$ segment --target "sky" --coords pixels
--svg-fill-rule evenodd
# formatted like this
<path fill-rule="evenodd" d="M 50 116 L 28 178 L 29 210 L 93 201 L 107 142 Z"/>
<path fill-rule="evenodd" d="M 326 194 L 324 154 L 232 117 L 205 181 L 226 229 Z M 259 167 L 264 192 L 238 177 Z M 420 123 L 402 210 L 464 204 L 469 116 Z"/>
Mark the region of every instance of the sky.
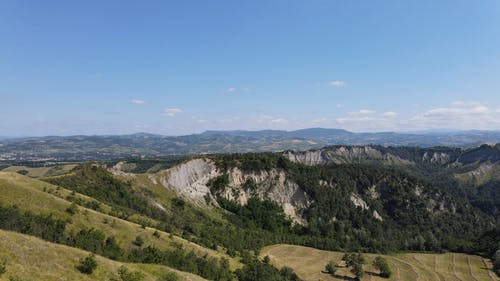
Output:
<path fill-rule="evenodd" d="M 500 130 L 500 1 L 496 0 L 323 0 L 262 0 L 170 1 L 78 0 L 72 1 L 0 0 L 0 136 L 27 136 L 93 134 L 125 134 L 141 132 L 169 135 L 181 135 L 213 130 L 301 129 L 311 127 L 340 128 L 358 132 L 444 130 Z"/>

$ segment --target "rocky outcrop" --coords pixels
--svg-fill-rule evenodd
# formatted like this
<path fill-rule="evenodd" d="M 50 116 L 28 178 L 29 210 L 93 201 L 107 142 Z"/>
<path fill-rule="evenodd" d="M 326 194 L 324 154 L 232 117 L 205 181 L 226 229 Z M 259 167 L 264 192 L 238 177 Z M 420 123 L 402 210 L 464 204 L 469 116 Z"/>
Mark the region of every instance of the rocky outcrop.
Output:
<path fill-rule="evenodd" d="M 264 170 L 256 172 L 244 172 L 237 168 L 234 168 L 228 171 L 229 181 L 229 187 L 220 196 L 230 200 L 234 200 L 243 205 L 247 203 L 248 199 L 255 196 L 264 199 L 272 200 L 281 206 L 286 214 L 296 223 L 302 224 L 306 223 L 302 215 L 302 211 L 310 206 L 310 200 L 307 195 L 295 182 L 288 179 L 285 172 L 277 169 L 272 169 L 268 171 Z M 247 188 L 250 182 L 254 188 Z"/>
<path fill-rule="evenodd" d="M 205 159 L 194 159 L 187 162 L 183 163 L 165 171 L 160 172 L 157 176 L 157 181 L 161 183 L 165 187 L 173 189 L 177 193 L 192 200 L 199 205 L 205 205 L 205 197 L 208 193 L 210 197 L 210 191 L 207 184 L 210 179 L 219 175 L 215 165 L 212 161 Z"/>
<path fill-rule="evenodd" d="M 422 158 L 422 161 L 425 162 L 429 162 L 439 164 L 446 164 L 451 161 L 450 160 L 451 156 L 446 153 L 442 152 L 436 152 L 432 153 L 432 156 L 429 152 L 425 152 Z"/>
<path fill-rule="evenodd" d="M 351 202 L 357 207 L 361 208 L 362 210 L 366 211 L 370 209 L 369 205 L 357 194 L 353 193 L 351 193 L 350 198 Z M 372 213 L 373 217 L 378 220 L 382 221 L 383 219 L 381 215 L 375 210 Z"/>
<path fill-rule="evenodd" d="M 159 172 L 154 177 L 149 177 L 152 182 L 160 183 L 164 186 L 173 190 L 178 194 L 190 199 L 198 205 L 207 205 L 207 198 L 216 198 L 207 185 L 210 180 L 226 172 L 230 181 L 227 188 L 218 195 L 224 198 L 235 201 L 242 205 L 246 204 L 249 198 L 254 197 L 271 200 L 275 202 L 281 206 L 286 214 L 296 223 L 305 224 L 306 222 L 302 215 L 302 210 L 306 209 L 311 203 L 306 194 L 296 183 L 288 179 L 285 172 L 275 169 L 256 172 L 244 172 L 237 168 L 233 168 L 227 171 L 219 171 L 213 162 L 207 159 L 197 158 L 181 164 L 165 171 Z M 248 182 L 252 182 L 253 188 L 248 188 Z M 211 201 L 216 205 L 214 200 Z"/>
<path fill-rule="evenodd" d="M 383 152 L 375 147 L 369 146 L 337 146 L 339 147 L 317 150 L 312 150 L 303 152 L 289 151 L 282 153 L 286 158 L 293 162 L 311 166 L 329 164 L 339 164 L 354 163 L 378 161 L 394 164 L 401 164 L 410 165 L 415 163 L 390 153 Z"/>

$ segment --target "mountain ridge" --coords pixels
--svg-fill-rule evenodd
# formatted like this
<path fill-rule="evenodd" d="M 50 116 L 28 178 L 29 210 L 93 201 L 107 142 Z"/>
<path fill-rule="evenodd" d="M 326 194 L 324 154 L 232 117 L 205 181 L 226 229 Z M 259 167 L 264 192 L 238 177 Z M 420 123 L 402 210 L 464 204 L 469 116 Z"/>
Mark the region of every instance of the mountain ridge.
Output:
<path fill-rule="evenodd" d="M 390 132 L 366 133 L 357 133 L 339 129 L 312 128 L 291 131 L 272 130 L 252 131 L 237 130 L 233 131 L 207 131 L 202 133 L 182 136 L 168 136 L 146 133 L 139 133 L 128 135 L 88 135 L 35 137 L 8 139 L 0 140 L 0 161 L 38 161 L 42 160 L 65 161 L 78 161 L 120 159 L 134 157 L 149 158 L 206 154 L 260 152 L 275 152 L 289 150 L 303 150 L 316 149 L 333 145 L 378 145 L 387 147 L 393 146 L 433 147 L 438 146 L 461 147 L 475 147 L 485 143 L 500 143 L 500 131 L 481 131 L 432 134 L 414 134 Z"/>

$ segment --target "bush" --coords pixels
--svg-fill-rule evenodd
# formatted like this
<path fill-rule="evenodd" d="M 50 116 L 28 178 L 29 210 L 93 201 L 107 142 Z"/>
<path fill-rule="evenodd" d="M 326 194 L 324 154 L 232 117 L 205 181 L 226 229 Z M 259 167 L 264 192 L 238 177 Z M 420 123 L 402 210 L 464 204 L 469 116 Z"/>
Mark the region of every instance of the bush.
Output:
<path fill-rule="evenodd" d="M 179 279 L 178 275 L 175 273 L 173 272 L 169 272 L 165 274 L 158 280 L 161 281 L 178 281 Z"/>
<path fill-rule="evenodd" d="M 380 276 L 386 278 L 390 278 L 392 274 L 392 272 L 388 264 L 386 259 L 380 256 L 378 256 L 374 259 L 373 264 L 373 266 L 377 268 L 380 272 Z"/>
<path fill-rule="evenodd" d="M 133 242 L 132 243 L 137 246 L 140 247 L 144 244 L 144 241 L 142 237 L 141 236 L 137 236 Z"/>
<path fill-rule="evenodd" d="M 0 276 L 5 273 L 6 273 L 6 263 L 5 261 L 1 261 L 0 264 Z"/>
<path fill-rule="evenodd" d="M 72 215 L 79 213 L 78 212 L 78 207 L 76 203 L 71 203 L 69 207 L 65 211 Z"/>
<path fill-rule="evenodd" d="M 97 262 L 96 262 L 94 254 L 91 253 L 86 257 L 80 260 L 79 264 L 77 267 L 77 268 L 81 273 L 88 274 L 92 274 L 92 273 L 97 267 Z"/>
<path fill-rule="evenodd" d="M 330 274 L 333 275 L 335 274 L 338 268 L 337 267 L 333 260 L 332 260 L 328 262 L 325 267 L 325 271 Z"/>
<path fill-rule="evenodd" d="M 360 279 L 364 276 L 364 272 L 363 267 L 361 263 L 356 263 L 355 265 L 354 263 L 352 270 L 351 268 L 351 272 L 355 275 L 355 279 L 358 280 L 362 280 Z"/>
<path fill-rule="evenodd" d="M 122 266 L 121 266 L 118 271 L 119 276 L 121 281 L 139 281 L 143 280 L 144 277 L 142 273 L 138 272 L 133 272 L 129 271 L 126 267 Z"/>

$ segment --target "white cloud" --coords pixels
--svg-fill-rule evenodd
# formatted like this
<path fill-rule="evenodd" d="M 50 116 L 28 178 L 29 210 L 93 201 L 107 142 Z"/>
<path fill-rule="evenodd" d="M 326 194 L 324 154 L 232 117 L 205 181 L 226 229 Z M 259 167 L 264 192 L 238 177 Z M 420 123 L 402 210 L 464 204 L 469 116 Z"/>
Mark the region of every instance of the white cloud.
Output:
<path fill-rule="evenodd" d="M 316 124 L 320 123 L 324 123 L 328 121 L 328 119 L 326 118 L 319 118 L 312 121 L 312 122 Z"/>
<path fill-rule="evenodd" d="M 337 104 L 336 107 L 337 108 L 339 109 L 343 107 L 343 105 L 341 104 Z"/>
<path fill-rule="evenodd" d="M 329 85 L 337 88 L 342 88 L 347 86 L 347 83 L 344 81 L 340 80 L 337 80 L 329 82 Z"/>
<path fill-rule="evenodd" d="M 288 122 L 288 120 L 284 118 L 275 118 L 269 121 L 271 122 L 269 123 L 274 124 L 283 124 Z"/>
<path fill-rule="evenodd" d="M 392 111 L 388 111 L 386 112 L 385 112 L 381 115 L 384 117 L 389 118 L 393 118 L 399 115 L 398 113 Z"/>
<path fill-rule="evenodd" d="M 132 98 L 131 103 L 138 105 L 144 105 L 146 102 L 142 100 L 138 99 L 133 99 Z"/>
<path fill-rule="evenodd" d="M 178 114 L 183 112 L 183 110 L 179 108 L 168 108 L 163 111 L 162 115 L 169 117 L 174 117 Z"/>
<path fill-rule="evenodd" d="M 500 124 L 500 119 L 498 119 L 489 107 L 479 102 L 471 101 L 466 102 L 462 101 L 458 101 L 451 103 L 450 107 L 440 107 L 431 109 L 421 114 L 415 116 L 409 120 L 412 125 L 427 129 L 449 128 L 450 129 L 497 129 Z"/>
<path fill-rule="evenodd" d="M 269 116 L 271 115 L 267 115 L 261 114 L 263 115 L 258 116 L 256 121 L 259 123 L 265 124 L 268 125 L 280 125 L 288 123 L 288 119 L 283 118 L 279 117 Z"/>
<path fill-rule="evenodd" d="M 241 88 L 231 87 L 227 89 L 226 89 L 225 93 L 229 94 L 244 93 L 250 93 L 251 91 L 251 89 L 247 87 Z"/>
<path fill-rule="evenodd" d="M 376 113 L 376 111 L 367 109 L 362 109 L 357 111 L 351 112 L 347 113 L 352 116 L 369 115 Z"/>

